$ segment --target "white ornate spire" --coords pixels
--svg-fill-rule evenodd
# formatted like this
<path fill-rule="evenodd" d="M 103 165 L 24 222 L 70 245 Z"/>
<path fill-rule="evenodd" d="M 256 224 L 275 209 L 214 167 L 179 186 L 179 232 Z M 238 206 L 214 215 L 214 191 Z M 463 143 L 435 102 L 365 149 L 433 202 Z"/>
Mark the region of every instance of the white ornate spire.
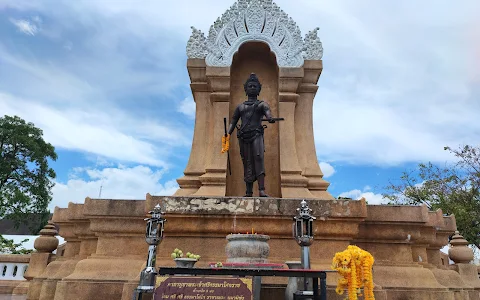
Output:
<path fill-rule="evenodd" d="M 187 45 L 187 58 L 205 58 L 208 66 L 231 66 L 233 56 L 242 44 L 248 41 L 261 41 L 267 43 L 276 56 L 278 65 L 282 67 L 299 67 L 303 65 L 304 59 L 318 60 L 322 58 L 323 50 L 320 40 L 317 35 L 318 28 L 311 31 L 302 39 L 300 30 L 295 21 L 291 18 L 271 0 L 237 0 L 210 28 L 206 39 L 202 32 L 192 27 L 192 34 Z"/>
<path fill-rule="evenodd" d="M 205 58 L 206 54 L 207 54 L 206 43 L 206 39 L 203 33 L 199 30 L 192 26 L 191 28 L 192 30 L 192 34 L 189 39 L 187 43 L 187 54 L 188 58 Z"/>
<path fill-rule="evenodd" d="M 317 34 L 319 29 L 318 27 L 306 34 L 304 41 L 305 47 L 306 48 L 303 57 L 307 60 L 318 60 L 322 59 L 323 53 L 323 49 L 322 44 Z"/>

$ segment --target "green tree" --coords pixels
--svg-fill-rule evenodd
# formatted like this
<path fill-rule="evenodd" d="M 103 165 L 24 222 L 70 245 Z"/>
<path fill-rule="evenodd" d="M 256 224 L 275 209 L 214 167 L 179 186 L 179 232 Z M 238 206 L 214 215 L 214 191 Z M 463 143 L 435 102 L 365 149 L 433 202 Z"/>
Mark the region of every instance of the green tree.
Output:
<path fill-rule="evenodd" d="M 419 164 L 416 170 L 409 172 L 404 172 L 397 183 L 390 182 L 390 185 L 385 188 L 387 192 L 382 195 L 389 200 L 391 204 L 398 204 L 415 205 L 424 204 L 428 207 L 433 210 L 440 208 L 446 214 L 454 214 L 458 229 L 467 240 L 478 248 L 480 248 L 480 148 L 467 145 L 456 149 L 445 147 L 444 149 L 454 155 L 456 162 L 440 167 L 431 163 L 425 163 Z"/>
<path fill-rule="evenodd" d="M 25 239 L 21 241 L 19 242 L 21 243 L 14 243 L 14 240 L 7 239 L 0 235 L 0 253 L 9 254 L 28 254 L 34 251 L 22 247 L 22 244 L 28 241 L 30 239 Z"/>
<path fill-rule="evenodd" d="M 5 218 L 13 220 L 16 227 L 22 224 L 29 224 L 30 229 L 37 233 L 45 225 L 49 215 L 47 207 L 52 198 L 51 189 L 54 185 L 53 180 L 56 176 L 54 170 L 49 167 L 49 160 L 55 161 L 57 157 L 54 147 L 43 140 L 43 132 L 32 123 L 28 123 L 18 116 L 5 116 L 0 119 L 0 220 Z M 33 215 L 41 219 L 31 223 Z M 6 239 L 2 239 L 4 247 Z"/>

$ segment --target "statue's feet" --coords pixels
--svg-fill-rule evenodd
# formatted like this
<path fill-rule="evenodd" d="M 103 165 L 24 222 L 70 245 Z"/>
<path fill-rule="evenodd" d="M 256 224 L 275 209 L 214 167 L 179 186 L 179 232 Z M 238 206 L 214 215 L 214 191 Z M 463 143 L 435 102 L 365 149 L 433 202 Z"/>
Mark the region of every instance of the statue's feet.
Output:
<path fill-rule="evenodd" d="M 263 190 L 259 190 L 259 196 L 262 197 L 269 197 L 268 193 L 267 195 L 266 192 Z"/>
<path fill-rule="evenodd" d="M 242 197 L 251 197 L 254 195 L 250 194 L 246 194 Z"/>

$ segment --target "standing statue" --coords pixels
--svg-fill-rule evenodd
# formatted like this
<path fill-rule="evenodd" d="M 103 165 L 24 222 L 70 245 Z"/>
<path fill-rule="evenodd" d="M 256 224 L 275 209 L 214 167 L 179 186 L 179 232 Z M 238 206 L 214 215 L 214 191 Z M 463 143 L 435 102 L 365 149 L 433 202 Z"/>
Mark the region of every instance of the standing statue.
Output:
<path fill-rule="evenodd" d="M 248 99 L 236 107 L 226 136 L 222 139 L 223 145 L 222 152 L 228 151 L 230 136 L 235 128 L 238 121 L 241 117 L 241 124 L 237 130 L 237 136 L 239 143 L 241 157 L 244 169 L 244 180 L 246 184 L 246 192 L 245 197 L 252 197 L 253 191 L 253 183 L 258 179 L 259 197 L 268 197 L 265 191 L 265 177 L 264 154 L 265 150 L 264 143 L 264 128 L 262 124 L 262 119 L 271 123 L 284 119 L 272 117 L 269 105 L 265 102 L 257 99 L 257 97 L 260 93 L 261 89 L 260 81 L 256 75 L 252 73 L 245 83 L 244 88 Z"/>

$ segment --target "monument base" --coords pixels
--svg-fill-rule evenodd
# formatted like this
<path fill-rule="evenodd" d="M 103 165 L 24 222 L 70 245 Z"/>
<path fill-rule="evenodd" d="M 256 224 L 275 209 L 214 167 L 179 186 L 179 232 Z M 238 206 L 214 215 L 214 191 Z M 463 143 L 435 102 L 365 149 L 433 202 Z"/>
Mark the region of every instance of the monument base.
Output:
<path fill-rule="evenodd" d="M 176 262 L 169 256 L 175 248 L 202 256 L 194 267 L 209 267 L 210 263 L 225 262 L 227 258 L 226 249 L 228 234 L 252 232 L 269 236 L 268 244 L 270 249 L 268 263 L 279 264 L 300 259 L 301 249 L 292 237 L 293 216 L 303 199 L 224 197 L 164 197 L 147 195 L 146 200 L 108 200 L 87 198 L 84 204 L 70 204 L 68 208 L 56 208 L 53 219 L 60 228 L 60 235 L 68 236 L 65 254 L 62 260 L 79 262 L 71 264 L 73 270 L 61 278 L 52 275 L 43 278 L 57 280 L 56 289 L 51 288 L 52 281 L 34 279 L 35 285 L 46 285 L 37 288 L 56 292 L 53 300 L 67 299 L 74 296 L 78 300 L 111 299 L 128 299 L 139 280 L 139 274 L 145 266 L 148 246 L 145 242 L 145 216 L 157 203 L 161 206 L 167 220 L 163 240 L 158 247 L 156 265 L 160 267 L 174 267 Z M 431 295 L 443 299 L 450 299 L 459 293 L 478 294 L 478 289 L 472 287 L 471 282 L 460 287 L 452 287 L 464 277 L 428 259 L 444 245 L 448 243 L 448 236 L 455 230 L 453 218 L 443 216 L 441 211 L 429 212 L 426 207 L 416 206 L 408 207 L 366 205 L 365 201 L 305 199 L 316 218 L 314 226 L 314 241 L 310 249 L 312 269 L 329 270 L 335 253 L 345 250 L 349 244 L 356 244 L 373 254 L 375 260 L 373 277 L 375 285 L 375 294 L 378 299 L 399 299 L 408 293 L 409 299 L 431 299 Z M 267 277 L 262 280 L 262 299 L 279 299 L 276 294 L 283 296 L 288 279 Z M 343 299 L 345 296 L 335 296 L 337 274 L 329 273 L 327 277 L 328 299 Z M 422 263 L 415 262 L 418 253 L 428 253 L 428 257 L 422 257 Z M 44 272 L 58 267 L 51 263 Z M 93 237 L 97 247 L 90 247 Z M 28 300 L 38 300 L 34 296 Z M 277 298 L 268 298 L 273 294 Z"/>

